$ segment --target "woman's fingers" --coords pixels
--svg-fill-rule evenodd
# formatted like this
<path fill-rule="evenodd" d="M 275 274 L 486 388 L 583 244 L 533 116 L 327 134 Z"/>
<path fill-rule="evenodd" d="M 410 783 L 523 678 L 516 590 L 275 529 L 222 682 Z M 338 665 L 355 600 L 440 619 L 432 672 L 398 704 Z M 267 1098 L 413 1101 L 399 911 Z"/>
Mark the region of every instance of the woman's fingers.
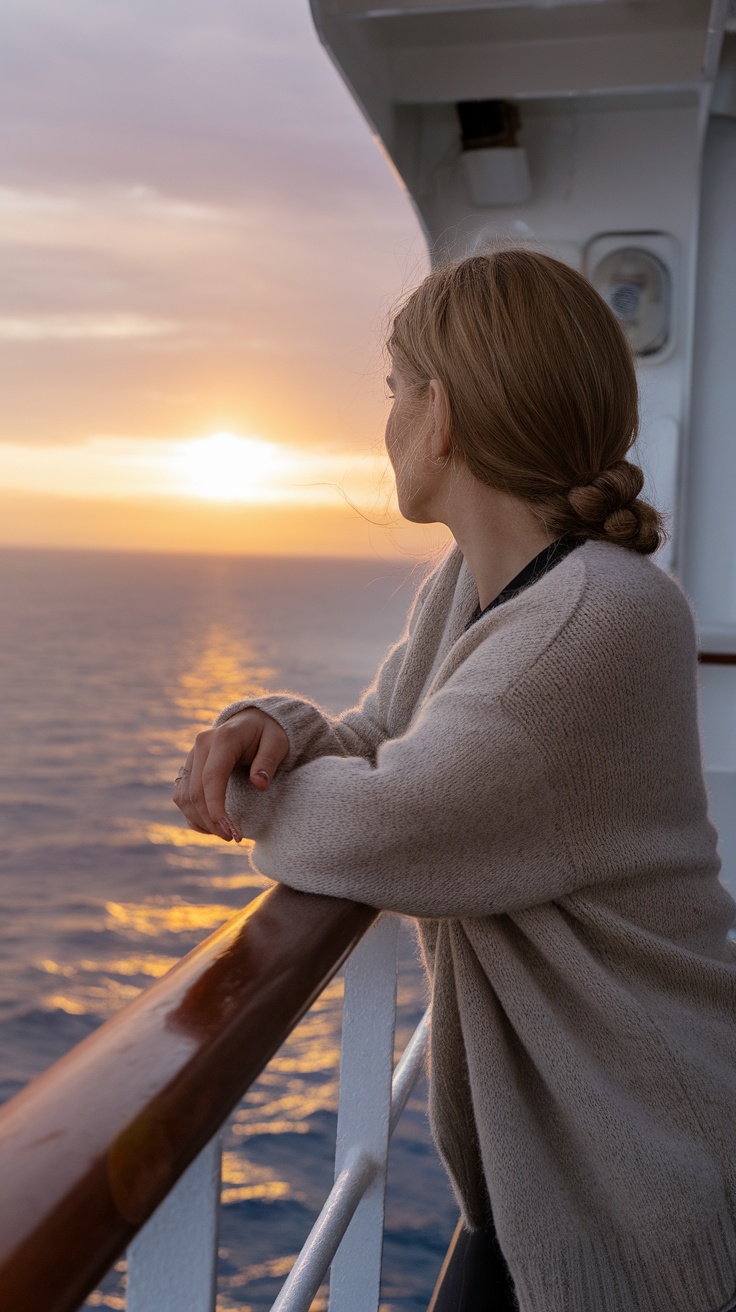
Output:
<path fill-rule="evenodd" d="M 243 836 L 227 814 L 225 806 L 227 784 L 234 768 L 239 764 L 248 764 L 256 753 L 267 716 L 253 708 L 230 719 L 210 732 L 208 755 L 202 771 L 202 807 L 217 828 L 214 832 L 221 832 L 239 842 Z"/>
<path fill-rule="evenodd" d="M 187 819 L 188 827 L 197 832 L 204 834 L 210 834 L 211 831 L 203 827 L 198 823 L 191 819 Z"/>
<path fill-rule="evenodd" d="M 233 836 L 230 829 L 217 824 L 208 812 L 202 782 L 202 776 L 210 750 L 210 730 L 197 735 L 194 745 L 176 782 L 173 799 L 186 818 L 189 826 L 198 832 L 213 834 L 230 842 Z"/>
<path fill-rule="evenodd" d="M 223 732 L 227 725 L 211 730 L 206 730 L 197 735 L 189 793 L 190 801 L 208 831 L 230 842 L 236 835 L 225 812 L 224 801 L 228 778 L 239 759 L 242 751 L 242 732 Z"/>
<path fill-rule="evenodd" d="M 250 781 L 259 791 L 265 791 L 279 766 L 288 754 L 289 748 L 289 741 L 285 732 L 277 722 L 270 717 L 266 717 L 255 755 L 252 761 L 249 774 Z"/>
<path fill-rule="evenodd" d="M 195 755 L 195 748 L 193 748 L 188 755 L 185 762 L 175 780 L 173 794 L 173 801 L 183 813 L 190 827 L 199 832 L 206 833 L 211 831 L 203 826 L 202 819 L 190 798 L 190 788 L 192 772 Z"/>
<path fill-rule="evenodd" d="M 289 742 L 286 734 L 278 723 L 258 708 L 247 708 L 215 728 L 199 733 L 176 782 L 173 798 L 192 828 L 200 832 L 214 834 L 228 841 L 241 841 L 242 834 L 226 813 L 225 800 L 228 781 L 236 765 L 250 765 L 250 780 L 258 790 L 264 792 L 289 750 Z"/>

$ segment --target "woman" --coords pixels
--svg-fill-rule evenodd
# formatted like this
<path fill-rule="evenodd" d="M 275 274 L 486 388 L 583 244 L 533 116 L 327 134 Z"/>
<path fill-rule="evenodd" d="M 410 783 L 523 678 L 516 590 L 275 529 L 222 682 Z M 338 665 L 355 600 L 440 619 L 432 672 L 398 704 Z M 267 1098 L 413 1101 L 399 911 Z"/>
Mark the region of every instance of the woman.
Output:
<path fill-rule="evenodd" d="M 735 906 L 718 879 L 717 836 L 708 816 L 698 738 L 694 623 L 679 584 L 647 559 L 662 539 L 660 515 L 639 497 L 643 475 L 625 458 L 637 432 L 637 389 L 631 355 L 616 319 L 582 276 L 549 257 L 526 250 L 498 250 L 432 272 L 395 319 L 389 343 L 395 397 L 385 436 L 405 517 L 447 524 L 457 543 L 419 591 L 406 631 L 358 707 L 335 720 L 304 699 L 282 694 L 229 706 L 194 745 L 174 797 L 193 827 L 228 839 L 252 836 L 258 869 L 297 888 L 346 897 L 416 917 L 433 995 L 429 1115 L 464 1221 L 434 1300 L 435 1310 L 520 1307 L 523 1312 L 712 1312 L 736 1305 L 736 965 L 727 936 Z"/>

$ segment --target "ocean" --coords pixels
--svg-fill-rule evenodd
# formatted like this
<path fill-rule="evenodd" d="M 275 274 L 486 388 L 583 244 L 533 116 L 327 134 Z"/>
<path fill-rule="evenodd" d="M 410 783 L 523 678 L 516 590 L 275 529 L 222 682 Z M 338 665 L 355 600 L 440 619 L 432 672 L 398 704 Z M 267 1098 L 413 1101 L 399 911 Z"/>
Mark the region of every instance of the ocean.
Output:
<path fill-rule="evenodd" d="M 0 551 L 0 679 L 3 707 L 0 772 L 0 1099 L 6 1099 L 131 999 L 263 887 L 241 849 L 189 831 L 171 801 L 172 781 L 194 736 L 224 704 L 262 688 L 290 688 L 337 712 L 355 701 L 401 628 L 422 567 L 407 563 L 203 557 L 8 549 Z M 342 981 L 335 979 L 246 1096 L 225 1128 L 218 1312 L 267 1312 L 331 1185 L 337 1103 Z M 381 1312 L 424 1312 L 456 1220 L 456 1207 L 427 1130 L 425 1086 L 416 1089 L 394 1138 L 390 1157 Z M 425 1006 L 425 988 L 410 922 L 402 926 L 398 1038 L 406 1041 Z M 120 1262 L 84 1306 L 123 1310 L 125 1264 Z"/>

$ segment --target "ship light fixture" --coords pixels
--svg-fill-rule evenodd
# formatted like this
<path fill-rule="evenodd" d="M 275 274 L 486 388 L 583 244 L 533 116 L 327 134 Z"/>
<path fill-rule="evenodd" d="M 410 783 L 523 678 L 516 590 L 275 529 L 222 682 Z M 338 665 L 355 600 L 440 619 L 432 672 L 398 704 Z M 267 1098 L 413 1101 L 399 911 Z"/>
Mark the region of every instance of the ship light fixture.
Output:
<path fill-rule="evenodd" d="M 671 276 L 664 262 L 650 251 L 633 246 L 623 246 L 606 254 L 594 267 L 591 278 L 593 284 L 615 313 L 635 354 L 642 357 L 661 352 L 667 345 L 671 330 Z"/>
<path fill-rule="evenodd" d="M 511 102 L 498 100 L 460 101 L 457 108 L 461 128 L 462 146 L 460 166 L 469 195 L 474 205 L 481 207 L 522 204 L 531 197 L 531 182 L 526 150 L 517 144 L 516 134 L 521 125 L 518 107 Z"/>

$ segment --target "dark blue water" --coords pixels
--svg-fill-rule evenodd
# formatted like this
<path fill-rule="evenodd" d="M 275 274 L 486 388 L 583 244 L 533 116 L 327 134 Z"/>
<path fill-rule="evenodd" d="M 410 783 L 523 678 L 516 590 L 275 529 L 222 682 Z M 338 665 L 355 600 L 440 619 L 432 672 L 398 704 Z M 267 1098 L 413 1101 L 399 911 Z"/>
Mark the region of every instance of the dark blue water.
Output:
<path fill-rule="evenodd" d="M 170 802 L 171 782 L 194 735 L 225 703 L 263 687 L 289 687 L 337 711 L 354 702 L 400 629 L 416 583 L 409 564 L 179 557 L 3 550 L 0 554 L 2 733 L 0 749 L 0 1097 L 7 1098 L 128 1001 L 262 887 L 241 850 L 187 830 Z M 271 1305 L 331 1185 L 335 1133 L 342 985 L 339 978 L 329 987 L 238 1108 L 225 1131 L 218 1312 L 265 1312 Z M 455 1219 L 455 1207 L 427 1133 L 424 1087 L 414 1094 L 392 1144 L 381 1312 L 420 1312 L 426 1307 Z M 402 941 L 398 1042 L 404 1043 L 424 1008 L 424 984 L 408 923 Z M 88 1302 L 88 1306 L 124 1309 L 123 1262 Z"/>

